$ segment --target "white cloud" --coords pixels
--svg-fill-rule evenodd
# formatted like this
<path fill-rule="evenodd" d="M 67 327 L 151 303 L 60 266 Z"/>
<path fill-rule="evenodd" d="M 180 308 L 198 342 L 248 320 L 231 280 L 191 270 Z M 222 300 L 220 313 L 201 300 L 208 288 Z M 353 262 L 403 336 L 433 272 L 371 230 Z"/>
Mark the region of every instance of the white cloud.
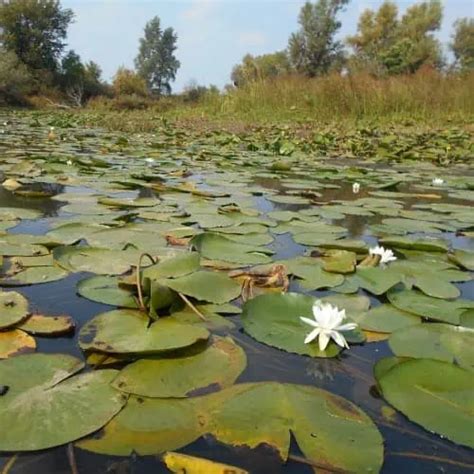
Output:
<path fill-rule="evenodd" d="M 246 32 L 239 33 L 238 41 L 241 46 L 250 47 L 257 47 L 264 46 L 267 42 L 267 37 L 263 33 L 254 31 L 250 31 Z"/>

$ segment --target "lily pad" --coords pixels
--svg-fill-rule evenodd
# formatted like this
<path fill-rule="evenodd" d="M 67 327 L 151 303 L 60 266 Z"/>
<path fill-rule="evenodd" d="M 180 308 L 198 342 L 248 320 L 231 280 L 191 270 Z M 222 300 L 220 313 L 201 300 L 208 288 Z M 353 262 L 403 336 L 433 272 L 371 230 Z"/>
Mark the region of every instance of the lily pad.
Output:
<path fill-rule="evenodd" d="M 12 329 L 14 330 L 2 331 L 0 333 L 0 359 L 4 359 L 26 353 L 35 351 L 36 347 L 35 339 L 33 338 L 25 332 L 18 329 Z"/>
<path fill-rule="evenodd" d="M 133 309 L 138 309 L 138 304 L 136 299 L 130 291 L 120 287 L 118 277 L 108 276 L 94 276 L 80 281 L 77 286 L 77 290 L 78 294 L 93 301 L 114 306 Z"/>
<path fill-rule="evenodd" d="M 272 294 L 262 295 L 246 302 L 243 308 L 242 319 L 244 330 L 255 339 L 268 345 L 282 349 L 286 351 L 314 357 L 334 357 L 342 350 L 332 340 L 324 351 L 320 350 L 317 341 L 307 344 L 303 343 L 309 331 L 309 326 L 301 321 L 300 317 L 312 318 L 312 308 L 315 298 L 310 296 L 294 293 Z M 343 333 L 348 342 L 357 343 L 363 342 L 365 338 L 359 330 L 354 330 Z"/>
<path fill-rule="evenodd" d="M 115 310 L 96 316 L 82 327 L 79 336 L 80 347 L 84 350 L 91 350 L 109 353 L 124 354 L 130 353 L 143 354 L 150 354 L 170 351 L 190 346 L 198 341 L 207 340 L 210 333 L 204 328 L 187 324 L 183 324 L 166 317 L 159 319 L 149 326 L 149 317 L 140 311 L 128 310 Z"/>
<path fill-rule="evenodd" d="M 10 291 L 8 292 L 0 292 L 0 329 L 4 329 L 16 325 L 25 320 L 29 315 L 29 304 L 25 297 L 19 293 Z"/>
<path fill-rule="evenodd" d="M 70 356 L 49 354 L 35 354 L 20 356 L 0 362 L 0 380 L 11 388 L 0 400 L 0 424 L 9 429 L 3 430 L 0 442 L 0 451 L 34 451 L 64 444 L 78 439 L 99 429 L 121 410 L 126 401 L 126 397 L 111 387 L 110 383 L 117 374 L 115 370 L 106 370 L 91 372 L 68 378 L 82 368 L 82 362 Z"/>
<path fill-rule="evenodd" d="M 221 389 L 232 385 L 244 369 L 246 365 L 246 359 L 245 352 L 229 338 L 220 338 L 216 337 L 209 346 L 200 352 L 190 350 L 181 352 L 174 357 L 149 359 L 140 360 L 129 365 L 123 369 L 111 385 L 124 392 L 147 397 L 166 398 L 179 398 L 188 396 L 197 390 L 206 388 Z"/>
<path fill-rule="evenodd" d="M 464 268 L 471 271 L 474 271 L 474 252 L 466 250 L 455 250 L 448 256 L 451 261 Z"/>
<path fill-rule="evenodd" d="M 37 284 L 42 284 L 60 280 L 68 276 L 69 272 L 57 266 L 35 266 L 26 268 L 6 278 L 0 279 L 0 286 L 23 286 Z"/>
<path fill-rule="evenodd" d="M 69 316 L 46 316 L 38 314 L 34 314 L 21 324 L 18 328 L 30 334 L 42 336 L 57 336 L 67 334 L 73 331 L 75 327 L 74 320 Z"/>
<path fill-rule="evenodd" d="M 474 388 L 472 381 L 472 372 L 445 362 L 427 359 L 414 359 L 397 364 L 377 379 L 384 397 L 389 403 L 413 421 L 428 430 L 439 434 L 458 444 L 474 447 L 474 433 L 472 429 Z"/>
<path fill-rule="evenodd" d="M 214 272 L 204 271 L 199 271 L 179 278 L 162 280 L 161 283 L 177 292 L 182 293 L 187 296 L 190 296 L 199 300 L 217 304 L 226 303 L 238 297 L 241 292 L 241 286 L 229 277 L 225 275 Z"/>
<path fill-rule="evenodd" d="M 389 340 L 389 345 L 394 354 L 399 357 L 423 358 L 439 360 L 454 363 L 468 370 L 474 371 L 474 329 L 436 323 L 421 324 L 405 328 L 395 332 L 391 336 Z"/>

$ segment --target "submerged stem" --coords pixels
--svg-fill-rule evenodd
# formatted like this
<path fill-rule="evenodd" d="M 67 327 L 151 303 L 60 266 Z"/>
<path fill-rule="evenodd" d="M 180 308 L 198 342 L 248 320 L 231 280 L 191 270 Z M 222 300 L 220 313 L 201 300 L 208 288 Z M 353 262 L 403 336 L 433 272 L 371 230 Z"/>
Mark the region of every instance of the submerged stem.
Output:
<path fill-rule="evenodd" d="M 10 458 L 3 468 L 1 472 L 1 474 L 8 474 L 16 461 L 18 457 L 18 454 L 15 454 Z"/>
<path fill-rule="evenodd" d="M 206 322 L 208 321 L 206 317 L 200 312 L 186 296 L 181 293 L 178 293 L 179 296 L 202 321 Z"/>
<path fill-rule="evenodd" d="M 136 283 L 138 294 L 138 299 L 140 310 L 146 312 L 146 307 L 144 303 L 143 296 L 141 281 L 141 269 L 142 261 L 144 257 L 148 257 L 154 265 L 157 261 L 151 255 L 147 253 L 144 253 L 140 255 L 137 266 L 136 271 Z"/>

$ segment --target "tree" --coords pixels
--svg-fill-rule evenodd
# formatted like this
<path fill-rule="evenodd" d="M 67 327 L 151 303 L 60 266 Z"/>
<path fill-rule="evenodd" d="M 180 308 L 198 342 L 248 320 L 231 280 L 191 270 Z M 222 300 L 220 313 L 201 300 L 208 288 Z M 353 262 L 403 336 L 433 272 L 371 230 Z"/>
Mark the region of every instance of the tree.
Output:
<path fill-rule="evenodd" d="M 357 35 L 347 38 L 348 44 L 354 49 L 354 63 L 379 74 L 384 73 L 392 74 L 415 73 L 424 63 L 439 68 L 442 64 L 442 56 L 440 42 L 431 34 L 440 28 L 442 16 L 442 7 L 439 0 L 431 0 L 410 6 L 400 20 L 398 16 L 398 8 L 392 1 L 385 1 L 377 12 L 369 10 L 364 11 L 359 19 Z"/>
<path fill-rule="evenodd" d="M 114 77 L 112 85 L 115 95 L 118 96 L 134 95 L 142 97 L 148 96 L 147 85 L 144 79 L 134 71 L 127 69 L 123 67 L 120 67 Z"/>
<path fill-rule="evenodd" d="M 14 52 L 8 51 L 4 48 L 0 46 L 0 104 L 21 104 L 25 102 L 24 96 L 31 91 L 33 83 L 33 79 L 25 66 L 18 58 Z"/>
<path fill-rule="evenodd" d="M 65 40 L 68 26 L 73 19 L 73 12 L 69 9 L 62 9 L 59 0 L 0 0 L 0 43 L 9 51 L 14 52 L 21 62 L 25 64 L 32 72 L 44 70 L 55 73 L 59 67 L 59 59 L 65 47 Z"/>
<path fill-rule="evenodd" d="M 300 30 L 290 36 L 288 48 L 290 60 L 295 69 L 310 76 L 325 74 L 333 67 L 343 62 L 343 44 L 335 39 L 335 35 L 342 25 L 337 19 L 337 15 L 350 0 L 319 0 L 315 3 L 307 2 L 302 8 L 299 15 Z"/>
<path fill-rule="evenodd" d="M 177 36 L 172 28 L 168 28 L 162 31 L 160 23 L 160 19 L 156 16 L 146 24 L 144 31 L 144 37 L 140 39 L 139 53 L 135 61 L 135 65 L 139 75 L 146 81 L 149 90 L 158 94 L 167 93 L 171 93 L 171 87 L 170 82 L 175 80 L 176 74 L 180 66 L 180 63 L 175 56 Z"/>
<path fill-rule="evenodd" d="M 456 65 L 463 70 L 474 70 L 474 18 L 464 18 L 456 21 L 454 25 L 455 30 L 454 31 L 450 47 L 455 57 Z"/>
<path fill-rule="evenodd" d="M 287 74 L 292 70 L 289 59 L 285 51 L 280 51 L 270 54 L 266 54 L 258 56 L 253 56 L 249 54 L 245 55 L 241 64 L 234 66 L 231 75 L 232 82 L 238 87 L 242 86 L 249 82 L 275 77 L 280 75 Z"/>

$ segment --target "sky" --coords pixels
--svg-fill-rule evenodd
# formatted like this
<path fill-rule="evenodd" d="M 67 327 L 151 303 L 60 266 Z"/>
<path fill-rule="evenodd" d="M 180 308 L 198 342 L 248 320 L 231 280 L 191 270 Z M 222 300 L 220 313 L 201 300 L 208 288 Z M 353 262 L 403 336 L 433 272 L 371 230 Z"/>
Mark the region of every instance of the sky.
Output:
<path fill-rule="evenodd" d="M 156 15 L 160 17 L 163 28 L 172 27 L 178 34 L 178 48 L 176 54 L 181 64 L 173 90 L 179 92 L 192 81 L 205 85 L 213 84 L 221 87 L 230 82 L 230 74 L 233 66 L 238 63 L 246 53 L 257 55 L 284 49 L 291 33 L 298 29 L 297 17 L 304 0 L 85 0 L 63 0 L 62 5 L 75 11 L 75 22 L 70 27 L 68 37 L 68 48 L 73 49 L 86 61 L 93 60 L 101 66 L 104 78 L 110 81 L 118 67 L 123 66 L 133 68 L 133 62 L 138 50 L 139 39 L 142 35 L 145 24 Z M 444 46 L 449 42 L 453 23 L 459 17 L 474 17 L 474 0 L 444 0 L 444 15 L 442 28 L 438 35 Z M 355 32 L 360 13 L 367 8 L 376 9 L 384 0 L 352 0 L 340 17 L 342 27 L 338 36 L 342 38 Z M 395 0 L 401 12 L 417 0 Z"/>

